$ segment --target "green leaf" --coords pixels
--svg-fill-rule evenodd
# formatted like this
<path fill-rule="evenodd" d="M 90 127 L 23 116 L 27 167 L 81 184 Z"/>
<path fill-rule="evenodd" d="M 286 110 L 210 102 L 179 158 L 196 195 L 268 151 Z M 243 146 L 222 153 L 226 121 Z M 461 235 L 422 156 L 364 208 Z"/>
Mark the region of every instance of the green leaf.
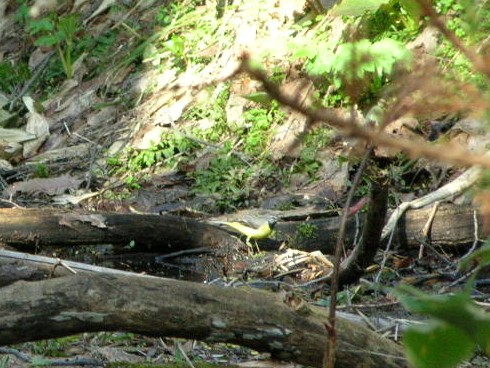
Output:
<path fill-rule="evenodd" d="M 383 55 L 387 55 L 392 58 L 397 60 L 406 61 L 410 61 L 412 57 L 412 53 L 408 50 L 405 44 L 393 39 L 385 38 L 377 42 L 372 45 L 371 51 L 380 57 Z"/>
<path fill-rule="evenodd" d="M 305 44 L 297 42 L 291 42 L 290 45 L 291 50 L 293 51 L 292 56 L 294 59 L 303 58 L 309 58 L 311 59 L 318 55 L 319 49 L 319 47 L 314 47 L 314 45 L 309 44 Z"/>
<path fill-rule="evenodd" d="M 438 322 L 433 321 L 420 326 L 411 327 L 406 333 L 403 339 L 408 359 L 413 366 L 420 368 L 448 368 L 455 367 L 464 360 L 470 358 L 476 346 L 469 336 L 463 331 L 446 323 Z"/>
<path fill-rule="evenodd" d="M 31 363 L 34 366 L 45 366 L 52 365 L 52 362 L 48 359 L 47 359 L 40 357 L 33 357 Z"/>
<path fill-rule="evenodd" d="M 400 7 L 408 14 L 408 16 L 417 21 L 420 19 L 423 14 L 419 4 L 417 1 L 411 0 L 399 0 Z"/>
<path fill-rule="evenodd" d="M 43 18 L 36 20 L 32 20 L 29 24 L 28 28 L 28 32 L 32 35 L 35 35 L 42 32 L 50 32 L 54 30 L 55 29 L 55 25 L 53 21 L 47 18 Z"/>
<path fill-rule="evenodd" d="M 462 292 L 452 295 L 431 295 L 423 293 L 414 288 L 407 285 L 403 285 L 398 287 L 395 292 L 404 306 L 410 311 L 427 315 L 434 319 L 448 324 L 463 331 L 477 344 L 486 352 L 490 352 L 490 314 L 487 313 L 471 299 L 471 287 Z"/>
<path fill-rule="evenodd" d="M 383 5 L 389 2 L 391 0 L 343 0 L 342 2 L 335 6 L 332 10 L 330 14 L 333 16 L 358 16 L 362 15 L 366 12 L 374 12 L 380 8 Z"/>
<path fill-rule="evenodd" d="M 60 18 L 58 24 L 58 29 L 64 36 L 66 41 L 73 39 L 73 36 L 78 32 L 79 28 L 79 16 L 76 14 L 70 14 L 72 15 L 65 16 Z"/>
<path fill-rule="evenodd" d="M 460 263 L 460 267 L 463 271 L 472 267 L 477 263 L 480 268 L 490 265 L 490 238 L 488 238 L 484 246 L 483 246 L 469 256 L 463 259 Z"/>
<path fill-rule="evenodd" d="M 482 9 L 481 10 L 477 0 L 461 0 L 460 3 L 463 11 L 460 16 L 462 21 L 461 25 L 467 35 L 471 38 L 475 35 L 477 35 L 481 29 L 483 23 L 481 22 L 486 22 L 485 14 L 488 10 Z"/>
<path fill-rule="evenodd" d="M 241 96 L 251 101 L 262 104 L 268 106 L 272 103 L 273 100 L 268 93 L 264 92 L 255 92 L 257 93 L 252 93 L 247 95 Z"/>
<path fill-rule="evenodd" d="M 55 34 L 42 36 L 37 39 L 34 44 L 37 46 L 52 46 L 57 45 L 62 39 L 62 35 L 61 38 L 59 32 Z"/>
<path fill-rule="evenodd" d="M 313 61 L 308 64 L 307 67 L 308 72 L 312 75 L 323 75 L 331 72 L 333 66 L 335 62 L 335 56 L 330 50 L 326 50 L 313 59 Z"/>

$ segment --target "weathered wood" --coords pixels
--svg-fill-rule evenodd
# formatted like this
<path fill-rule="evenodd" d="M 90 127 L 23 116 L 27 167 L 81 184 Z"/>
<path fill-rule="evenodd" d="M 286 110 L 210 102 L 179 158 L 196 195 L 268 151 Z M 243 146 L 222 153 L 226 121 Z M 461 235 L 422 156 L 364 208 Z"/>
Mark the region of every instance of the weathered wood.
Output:
<path fill-rule="evenodd" d="M 62 210 L 20 209 L 0 209 L 0 242 L 23 249 L 44 245 L 61 246 L 102 244 L 127 245 L 134 240 L 137 249 L 166 253 L 184 249 L 192 249 L 200 247 L 243 247 L 244 244 L 221 229 L 193 219 L 167 215 L 163 216 L 109 213 L 75 213 Z M 276 239 L 259 243 L 263 250 L 277 249 L 283 241 L 289 241 L 292 247 L 307 251 L 320 250 L 327 254 L 333 251 L 339 224 L 339 217 L 315 218 L 307 221 L 281 221 L 276 226 L 277 231 Z M 432 245 L 446 247 L 467 246 L 473 244 L 475 229 L 474 213 L 476 208 L 469 205 L 456 205 L 449 203 L 440 206 L 434 219 L 431 230 Z M 400 219 L 393 241 L 395 247 L 418 247 L 422 232 L 432 208 L 411 210 Z M 348 224 L 346 244 L 353 244 L 355 233 L 361 233 L 364 217 L 360 214 L 358 224 L 353 217 Z M 477 213 L 478 237 L 483 240 L 489 235 L 483 229 L 481 216 Z M 306 223 L 312 225 L 315 230 L 306 236 L 302 235 L 301 228 Z"/>
<path fill-rule="evenodd" d="M 123 275 L 134 277 L 154 277 L 147 275 L 137 274 L 130 272 L 109 268 L 90 265 L 83 263 L 76 262 L 49 257 L 36 255 L 0 249 L 0 287 L 8 285 L 16 281 L 22 280 L 27 281 L 36 281 L 82 273 L 107 273 Z"/>
<path fill-rule="evenodd" d="M 355 282 L 364 274 L 366 268 L 373 262 L 380 245 L 381 234 L 384 226 L 384 218 L 386 217 L 388 202 L 388 186 L 379 183 L 373 182 L 370 197 L 370 205 L 366 217 L 366 225 L 364 226 L 362 238 L 347 259 L 343 262 L 339 278 L 339 284 L 343 285 Z"/>
<path fill-rule="evenodd" d="M 0 209 L 0 242 L 15 247 L 36 247 L 45 245 L 54 246 L 88 245 L 99 244 L 129 245 L 133 241 L 136 249 L 141 249 L 164 253 L 200 247 L 240 247 L 244 245 L 223 230 L 192 219 L 173 216 L 144 215 L 132 214 L 76 212 L 57 209 L 11 209 Z"/>
<path fill-rule="evenodd" d="M 166 279 L 129 277 L 118 275 L 78 275 L 37 282 L 20 281 L 0 289 L 0 345 L 12 344 L 39 339 L 65 336 L 77 333 L 95 331 L 128 331 L 151 336 L 168 336 L 197 339 L 209 342 L 223 342 L 232 343 L 271 353 L 276 358 L 293 361 L 310 366 L 320 367 L 327 336 L 325 325 L 328 317 L 323 309 L 308 305 L 291 295 L 273 294 L 248 288 L 234 289 Z M 406 367 L 406 361 L 401 347 L 362 326 L 340 318 L 337 323 L 339 339 L 337 367 Z"/>
<path fill-rule="evenodd" d="M 431 228 L 430 235 L 432 245 L 451 248 L 471 246 L 475 240 L 475 225 L 478 226 L 478 239 L 485 239 L 490 235 L 487 230 L 483 229 L 483 217 L 478 213 L 478 209 L 470 205 L 457 205 L 450 203 L 445 203 L 440 205 L 437 211 Z M 293 247 L 306 251 L 320 250 L 327 254 L 332 253 L 336 240 L 337 230 L 340 223 L 339 216 L 330 218 L 314 218 L 308 221 L 280 222 L 276 226 L 280 239 L 288 239 L 293 241 Z M 421 209 L 409 210 L 400 219 L 393 238 L 393 247 L 404 248 L 416 248 L 420 246 L 419 239 L 423 238 L 422 231 L 428 220 L 432 207 Z M 346 246 L 353 244 L 356 234 L 360 234 L 365 221 L 365 215 L 359 215 L 357 219 L 352 217 L 347 224 Z M 304 223 L 312 225 L 317 230 L 307 236 L 301 236 L 301 228 Z M 267 250 L 267 244 L 260 247 Z M 475 221 L 475 210 L 476 212 L 476 224 Z"/>

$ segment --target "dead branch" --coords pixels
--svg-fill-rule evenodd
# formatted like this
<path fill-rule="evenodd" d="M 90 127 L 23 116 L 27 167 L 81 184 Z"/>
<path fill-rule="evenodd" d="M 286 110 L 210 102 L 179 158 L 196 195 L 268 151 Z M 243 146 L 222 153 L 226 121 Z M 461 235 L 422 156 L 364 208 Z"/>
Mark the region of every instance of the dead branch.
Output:
<path fill-rule="evenodd" d="M 371 191 L 370 203 L 365 226 L 364 227 L 362 239 L 350 255 L 343 263 L 339 281 L 341 285 L 356 282 L 364 274 L 365 270 L 373 261 L 377 251 L 381 243 L 381 235 L 387 211 L 388 203 L 388 188 L 386 184 L 376 183 L 372 183 L 373 187 Z"/>
<path fill-rule="evenodd" d="M 105 267 L 101 267 L 87 264 L 54 258 L 0 249 L 0 287 L 7 285 L 19 280 L 30 281 L 36 281 L 82 273 L 97 273 L 116 274 L 134 277 L 154 277 L 149 275 L 137 274 L 130 272 Z"/>
<path fill-rule="evenodd" d="M 484 168 L 490 169 L 490 158 L 485 155 L 473 153 L 459 147 L 452 147 L 450 148 L 446 145 L 434 145 L 427 142 L 419 142 L 415 145 L 413 141 L 390 135 L 382 131 L 367 126 L 363 126 L 360 121 L 353 119 L 343 117 L 338 113 L 332 109 L 320 108 L 316 108 L 300 104 L 294 96 L 289 96 L 285 93 L 275 84 L 269 80 L 267 76 L 263 71 L 253 67 L 250 61 L 250 56 L 246 53 L 242 55 L 242 62 L 238 72 L 242 71 L 246 72 L 262 83 L 267 93 L 282 104 L 290 107 L 308 117 L 311 122 L 323 122 L 339 130 L 347 137 L 352 137 L 361 139 L 375 146 L 388 147 L 407 153 L 412 159 L 425 157 L 430 160 L 469 167 L 470 166 L 480 166 Z"/>
<path fill-rule="evenodd" d="M 445 21 L 439 16 L 431 3 L 427 0 L 417 0 L 424 15 L 428 17 L 430 21 L 446 38 L 470 60 L 476 70 L 490 78 L 490 69 L 487 61 L 475 52 L 473 48 L 467 47 L 460 38 L 456 36 L 455 32 L 449 29 Z"/>

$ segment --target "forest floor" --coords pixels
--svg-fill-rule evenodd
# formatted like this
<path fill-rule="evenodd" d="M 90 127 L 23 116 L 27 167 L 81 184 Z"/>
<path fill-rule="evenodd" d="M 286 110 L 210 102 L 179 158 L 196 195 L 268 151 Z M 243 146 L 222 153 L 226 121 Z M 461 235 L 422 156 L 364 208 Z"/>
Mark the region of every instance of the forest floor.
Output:
<path fill-rule="evenodd" d="M 268 99 L 258 83 L 244 73 L 236 74 L 243 53 L 249 53 L 285 90 L 307 102 L 321 91 L 303 73 L 298 59 L 292 58 L 292 43 L 309 36 L 311 17 L 304 12 L 304 1 L 260 1 L 255 5 L 237 0 L 227 9 L 219 2 L 198 2 L 122 1 L 35 2 L 7 0 L 0 5 L 0 93 L 2 137 L 0 168 L 4 205 L 127 213 L 170 214 L 205 218 L 252 209 L 262 212 L 309 208 L 340 212 L 358 160 L 352 153 L 357 143 L 343 139 L 336 131 L 322 125 L 309 132 L 307 118 Z M 240 347 L 224 345 L 209 346 L 200 342 L 161 338 L 155 339 L 123 332 L 117 333 L 93 333 L 14 346 L 18 353 L 0 350 L 0 368 L 53 364 L 54 359 L 76 365 L 124 366 L 122 362 L 160 364 L 170 362 L 187 364 L 187 360 L 246 366 L 278 366 L 266 356 Z M 402 278 L 424 275 L 441 264 L 414 261 L 413 254 L 396 256 L 380 254 L 365 280 L 342 291 L 339 297 L 339 310 L 379 320 L 388 337 L 398 340 L 398 329 L 409 316 L 391 294 L 378 294 L 371 281 L 392 285 Z M 405 159 L 389 165 L 395 184 L 391 205 L 432 191 L 449 181 L 462 170 Z M 327 255 L 315 255 L 299 265 L 297 270 L 268 278 L 292 284 L 312 282 L 307 298 L 318 306 L 330 303 L 320 282 L 316 288 L 314 281 L 330 272 Z M 196 281 L 232 284 L 225 276 L 206 273 L 196 262 L 186 268 L 187 257 L 173 264 L 144 269 L 145 257 L 133 269 L 173 277 L 184 274 Z M 104 245 L 62 252 L 64 256 L 83 261 L 85 253 L 101 253 L 96 258 L 106 266 L 112 255 Z M 346 24 L 337 19 L 329 28 L 329 41 L 339 40 Z M 434 112 L 430 119 L 455 127 L 454 117 Z M 412 42 L 427 49 L 435 36 L 426 32 Z M 370 187 L 367 179 L 361 183 L 355 200 L 362 201 Z M 302 236 L 313 236 L 306 217 Z M 42 249 L 44 255 L 60 254 L 60 249 Z M 291 248 L 274 252 L 275 257 L 291 252 Z M 424 284 L 428 289 L 441 287 L 430 281 Z M 254 257 L 260 261 L 272 255 L 263 253 Z M 467 131 L 465 123 L 458 122 L 460 130 Z M 476 357 L 471 366 L 481 366 Z M 253 275 L 265 281 L 267 276 Z M 5 128 L 13 134 L 7 138 Z"/>

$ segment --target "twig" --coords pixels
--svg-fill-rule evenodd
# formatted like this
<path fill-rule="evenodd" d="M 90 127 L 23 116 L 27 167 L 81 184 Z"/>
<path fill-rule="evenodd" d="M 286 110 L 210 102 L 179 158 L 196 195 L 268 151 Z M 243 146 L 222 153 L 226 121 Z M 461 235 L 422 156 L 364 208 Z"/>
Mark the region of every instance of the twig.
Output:
<path fill-rule="evenodd" d="M 199 248 L 184 250 L 174 252 L 163 255 L 161 255 L 155 258 L 155 262 L 163 262 L 164 259 L 179 257 L 183 255 L 196 254 L 211 253 L 215 252 L 209 247 L 199 247 Z"/>
<path fill-rule="evenodd" d="M 429 237 L 431 226 L 432 228 L 433 221 L 437 212 L 437 210 L 441 202 L 437 200 L 434 204 L 428 219 L 422 231 L 423 236 L 426 241 L 427 242 L 421 242 L 419 249 L 418 259 L 422 259 L 423 258 L 424 248 L 424 244 L 429 242 Z"/>
<path fill-rule="evenodd" d="M 480 242 L 479 235 L 478 237 L 479 230 L 477 214 L 476 210 L 473 211 L 474 232 L 474 240 L 472 245 L 468 252 L 459 259 L 459 262 L 464 259 L 471 255 L 475 250 L 477 246 Z"/>
<path fill-rule="evenodd" d="M 25 253 L 6 250 L 0 249 L 0 258 L 19 260 L 34 264 L 49 266 L 54 266 L 59 265 L 61 261 L 63 266 L 72 272 L 75 270 L 89 272 L 95 272 L 116 274 L 129 276 L 146 277 L 153 277 L 155 276 L 145 275 L 109 268 L 90 265 L 82 263 L 58 259 L 49 257 L 33 255 Z"/>
<path fill-rule="evenodd" d="M 468 279 L 474 274 L 479 271 L 479 268 L 477 267 L 461 276 L 461 277 L 449 284 L 441 288 L 438 292 L 438 294 L 443 294 L 452 287 L 457 285 L 463 282 Z"/>
<path fill-rule="evenodd" d="M 442 201 L 460 194 L 472 186 L 480 177 L 482 171 L 480 167 L 473 167 L 466 171 L 450 183 L 427 195 L 409 202 L 405 202 L 398 206 L 396 210 L 391 215 L 383 230 L 382 240 L 386 238 L 389 234 L 393 232 L 399 219 L 409 209 L 418 209 L 438 201 Z"/>
<path fill-rule="evenodd" d="M 44 70 L 52 56 L 55 54 L 55 51 L 52 51 L 47 54 L 43 60 L 39 63 L 30 79 L 26 82 L 20 92 L 10 101 L 9 108 L 9 113 L 13 110 L 15 102 L 24 96 L 26 93 L 40 76 Z"/>
<path fill-rule="evenodd" d="M 191 368 L 195 368 L 195 367 L 192 363 L 188 356 L 182 348 L 180 343 L 178 341 L 176 344 L 178 349 L 184 358 L 186 362 Z"/>
<path fill-rule="evenodd" d="M 430 160 L 438 161 L 467 167 L 474 166 L 479 166 L 490 169 L 490 157 L 485 155 L 477 154 L 471 152 L 465 149 L 452 147 L 449 149 L 445 146 L 439 146 L 424 142 L 419 142 L 413 145 L 413 141 L 396 137 L 382 131 L 363 125 L 355 119 L 347 119 L 343 117 L 333 109 L 319 108 L 299 104 L 296 98 L 289 96 L 282 92 L 276 84 L 268 80 L 267 75 L 263 71 L 253 67 L 250 62 L 249 54 L 243 53 L 240 67 L 231 77 L 243 71 L 248 73 L 262 83 L 265 89 L 270 96 L 282 104 L 286 105 L 303 114 L 310 118 L 311 122 L 324 122 L 335 128 L 339 129 L 346 137 L 352 137 L 364 140 L 375 146 L 381 146 L 395 149 L 406 153 L 413 158 L 420 158 L 424 157 Z"/>
<path fill-rule="evenodd" d="M 396 301 L 392 302 L 379 303 L 369 304 L 357 304 L 338 306 L 337 309 L 356 309 L 354 310 L 363 309 L 373 309 L 390 308 L 395 306 L 399 306 L 401 304 L 400 301 Z"/>
<path fill-rule="evenodd" d="M 59 258 L 57 258 L 57 263 L 54 264 L 52 268 L 52 270 L 50 274 L 50 278 L 54 276 L 54 273 L 57 267 L 60 266 L 66 269 L 73 274 L 77 274 L 77 271 L 75 270 L 64 262 L 64 261 Z"/>
<path fill-rule="evenodd" d="M 421 248 L 425 247 L 432 251 L 432 252 L 439 260 L 443 262 L 449 266 L 453 266 L 454 264 L 454 262 L 452 261 L 447 257 L 440 253 L 427 241 L 423 239 L 417 239 L 420 244 L 421 244 Z"/>
<path fill-rule="evenodd" d="M 28 362 L 30 363 L 32 359 L 31 358 L 29 355 L 16 349 L 5 347 L 0 347 L 0 353 L 4 354 L 8 354 L 16 356 L 18 358 L 23 361 Z"/>
<path fill-rule="evenodd" d="M 369 147 L 364 155 L 360 165 L 357 171 L 350 189 L 345 203 L 339 228 L 337 241 L 335 249 L 334 260 L 334 266 L 331 281 L 330 297 L 329 316 L 328 324 L 326 326 L 329 333 L 328 340 L 325 353 L 323 366 L 326 367 L 333 368 L 335 364 L 335 353 L 337 342 L 335 327 L 335 319 L 337 300 L 337 294 L 339 287 L 339 282 L 342 251 L 344 247 L 345 237 L 347 222 L 350 212 L 349 210 L 354 197 L 355 192 L 359 184 L 372 152 L 372 147 Z"/>
<path fill-rule="evenodd" d="M 10 200 L 4 199 L 0 199 L 0 202 L 7 203 L 11 205 L 16 208 L 21 209 L 26 209 L 26 207 L 21 206 Z"/>
<path fill-rule="evenodd" d="M 378 283 L 384 270 L 392 244 L 394 235 L 394 230 L 390 235 L 390 237 L 383 252 L 383 257 L 381 262 L 379 271 L 376 276 L 374 280 L 375 283 Z"/>
<path fill-rule="evenodd" d="M 448 28 L 446 24 L 435 10 L 428 0 L 416 0 L 420 5 L 424 15 L 428 16 L 431 23 L 435 27 L 458 49 L 467 57 L 477 71 L 485 75 L 490 79 L 490 69 L 487 62 L 472 49 L 467 47 L 462 41 L 453 31 Z"/>
<path fill-rule="evenodd" d="M 83 358 L 61 359 L 51 359 L 43 358 L 42 363 L 43 366 L 102 366 L 105 364 L 103 362 L 95 359 L 87 358 Z M 19 359 L 25 362 L 29 363 L 33 363 L 33 359 L 30 355 L 20 351 L 16 349 L 4 347 L 0 347 L 0 353 L 13 355 Z"/>
<path fill-rule="evenodd" d="M 145 0 L 140 0 L 140 1 L 128 11 L 127 11 L 121 19 L 116 23 L 109 28 L 112 30 L 113 30 L 125 22 L 128 17 L 132 15 L 135 11 Z M 138 37 L 141 39 L 141 38 L 139 35 Z"/>

